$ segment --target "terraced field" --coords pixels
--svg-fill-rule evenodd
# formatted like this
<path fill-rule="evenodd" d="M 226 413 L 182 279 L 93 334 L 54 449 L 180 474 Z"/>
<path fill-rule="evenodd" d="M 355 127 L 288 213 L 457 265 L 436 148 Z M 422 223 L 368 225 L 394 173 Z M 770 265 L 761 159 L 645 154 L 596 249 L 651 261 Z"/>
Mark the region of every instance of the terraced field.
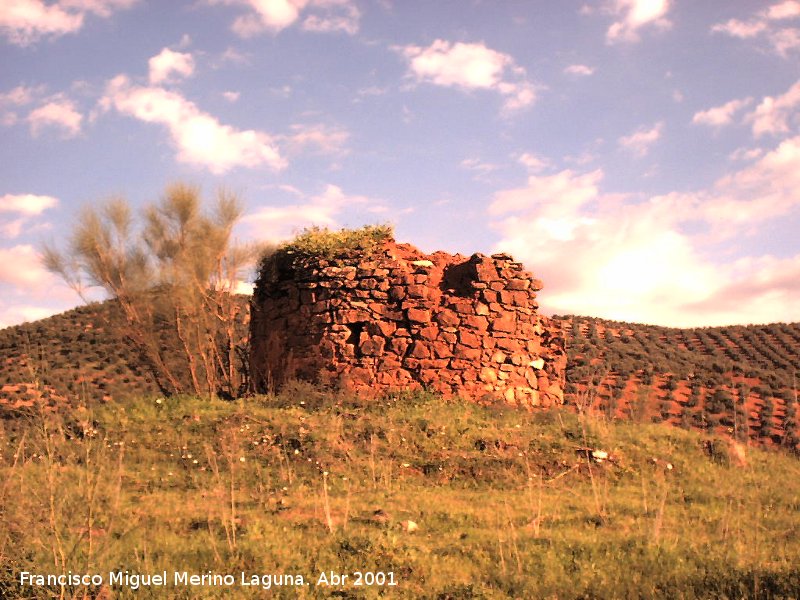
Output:
<path fill-rule="evenodd" d="M 569 362 L 567 391 L 570 402 L 581 408 L 592 408 L 603 412 L 610 417 L 659 422 L 731 435 L 740 440 L 772 446 L 780 445 L 795 448 L 798 442 L 797 403 L 797 372 L 800 368 L 800 324 L 777 324 L 709 328 L 681 329 L 608 321 L 586 317 L 562 317 L 568 341 Z"/>
<path fill-rule="evenodd" d="M 685 428 L 732 436 L 739 440 L 764 446 L 798 447 L 797 391 L 796 373 L 800 368 L 800 324 L 778 324 L 711 328 L 681 329 L 608 321 L 589 317 L 560 316 L 568 342 L 567 403 L 580 410 L 591 409 L 612 418 L 666 423 Z M 43 402 L 47 404 L 86 404 L 161 394 L 161 390 L 137 353 L 118 332 L 118 318 L 110 302 L 81 307 L 47 319 L 0 330 L 0 406 L 17 408 Z M 164 344 L 174 344 L 167 329 L 163 332 Z"/>

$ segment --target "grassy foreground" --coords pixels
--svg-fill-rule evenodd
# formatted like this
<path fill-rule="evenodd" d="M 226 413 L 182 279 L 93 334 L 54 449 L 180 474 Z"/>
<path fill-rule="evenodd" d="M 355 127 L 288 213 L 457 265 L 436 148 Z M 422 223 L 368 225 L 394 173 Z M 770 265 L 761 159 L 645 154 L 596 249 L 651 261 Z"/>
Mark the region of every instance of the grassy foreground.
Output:
<path fill-rule="evenodd" d="M 748 449 L 746 466 L 737 465 L 724 442 L 674 428 L 610 422 L 565 411 L 529 412 L 448 402 L 423 394 L 399 396 L 380 403 L 327 394 L 297 383 L 277 395 L 232 403 L 191 398 L 145 399 L 123 405 L 107 404 L 62 415 L 33 412 L 0 421 L 0 595 L 4 598 L 241 598 L 258 597 L 299 598 L 797 598 L 800 594 L 800 464 L 793 456 Z M 21 572 L 43 575 L 98 575 L 101 585 L 20 585 Z M 233 577 L 234 583 L 192 585 L 175 575 Z M 134 591 L 137 576 L 144 578 L 166 571 L 166 585 L 142 585 Z M 279 574 L 302 576 L 304 585 L 277 584 Z M 605 450 L 611 459 L 596 462 L 580 449 Z M 111 571 L 122 577 L 128 570 L 128 580 L 111 584 Z M 349 576 L 337 586 L 335 574 Z"/>

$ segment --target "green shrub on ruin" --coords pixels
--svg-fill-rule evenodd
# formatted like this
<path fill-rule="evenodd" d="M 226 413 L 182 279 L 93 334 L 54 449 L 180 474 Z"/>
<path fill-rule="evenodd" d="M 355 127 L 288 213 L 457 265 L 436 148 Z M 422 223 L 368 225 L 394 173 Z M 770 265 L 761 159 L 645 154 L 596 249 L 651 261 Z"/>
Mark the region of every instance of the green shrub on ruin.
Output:
<path fill-rule="evenodd" d="M 322 227 L 315 227 L 307 228 L 293 239 L 280 246 L 278 251 L 287 254 L 292 254 L 325 258 L 332 258 L 336 255 L 353 251 L 368 253 L 384 243 L 393 239 L 393 226 L 389 224 L 381 224 L 377 225 L 369 225 L 355 229 L 344 228 L 337 231 Z"/>

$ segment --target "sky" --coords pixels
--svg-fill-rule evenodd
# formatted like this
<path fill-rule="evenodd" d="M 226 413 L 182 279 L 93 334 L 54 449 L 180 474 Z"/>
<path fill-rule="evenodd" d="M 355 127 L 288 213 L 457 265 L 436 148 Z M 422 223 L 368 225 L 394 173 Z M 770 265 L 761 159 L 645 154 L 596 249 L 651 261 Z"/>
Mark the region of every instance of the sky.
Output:
<path fill-rule="evenodd" d="M 157 201 L 169 184 L 180 181 L 199 186 L 210 200 L 221 187 L 237 193 L 247 208 L 236 234 L 239 240 L 283 240 L 312 225 L 335 228 L 392 222 L 398 239 L 428 252 L 509 252 L 545 283 L 538 297 L 544 314 L 579 314 L 632 322 L 684 327 L 800 321 L 800 0 L 681 0 L 1 0 L 0 5 L 0 327 L 40 318 L 80 304 L 80 300 L 39 262 L 42 243 L 66 244 L 80 209 L 121 194 L 138 208 Z"/>

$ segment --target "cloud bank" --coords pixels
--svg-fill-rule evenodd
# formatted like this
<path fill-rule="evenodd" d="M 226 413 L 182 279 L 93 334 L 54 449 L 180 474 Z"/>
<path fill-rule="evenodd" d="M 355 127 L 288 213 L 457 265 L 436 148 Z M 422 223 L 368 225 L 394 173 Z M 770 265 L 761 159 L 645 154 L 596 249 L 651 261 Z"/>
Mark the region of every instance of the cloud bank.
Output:
<path fill-rule="evenodd" d="M 676 326 L 700 326 L 747 322 L 773 322 L 793 313 L 800 300 L 800 253 L 792 256 L 756 255 L 736 256 L 740 238 L 755 235 L 759 227 L 800 210 L 800 136 L 785 140 L 748 167 L 719 179 L 712 188 L 691 193 L 672 193 L 641 200 L 602 190 L 604 172 L 600 169 L 586 173 L 564 170 L 554 174 L 530 174 L 525 186 L 495 192 L 488 212 L 501 239 L 496 246 L 527 262 L 547 284 L 547 294 L 542 296 L 544 307 L 558 313 L 579 313 L 608 318 Z M 721 254 L 729 257 L 720 261 L 711 257 Z"/>
<path fill-rule="evenodd" d="M 153 86 L 140 86 L 133 84 L 127 76 L 119 75 L 108 83 L 101 105 L 107 109 L 115 109 L 120 113 L 148 123 L 159 124 L 166 127 L 177 152 L 176 160 L 204 168 L 217 175 L 223 174 L 236 167 L 256 168 L 265 167 L 275 171 L 286 167 L 286 161 L 281 155 L 272 137 L 265 132 L 253 130 L 239 130 L 221 123 L 213 116 L 200 110 L 196 105 L 176 92 Z"/>

